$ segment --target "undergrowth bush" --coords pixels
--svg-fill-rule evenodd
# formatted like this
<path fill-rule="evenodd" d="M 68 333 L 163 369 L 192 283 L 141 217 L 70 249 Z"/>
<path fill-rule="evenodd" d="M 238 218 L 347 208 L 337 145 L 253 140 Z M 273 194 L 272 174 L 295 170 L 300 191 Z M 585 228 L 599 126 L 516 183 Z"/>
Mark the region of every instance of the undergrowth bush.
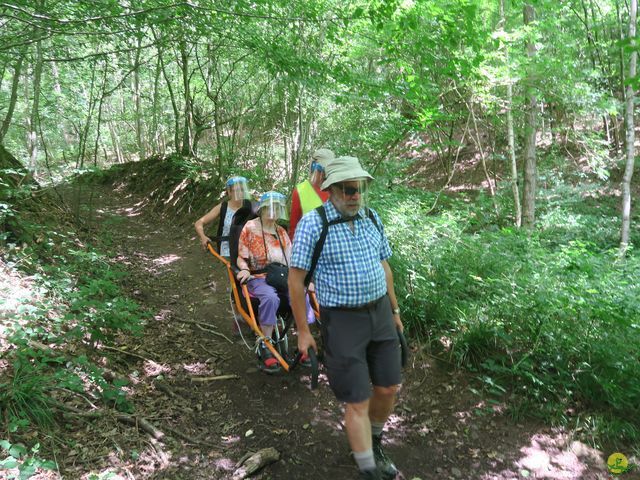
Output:
<path fill-rule="evenodd" d="M 147 313 L 122 293 L 119 281 L 123 273 L 112 266 L 105 256 L 80 244 L 76 238 L 58 233 L 50 236 L 51 241 L 24 247 L 9 244 L 0 259 L 2 272 L 13 272 L 2 289 L 13 290 L 13 299 L 0 307 L 0 335 L 5 341 L 1 357 L 9 363 L 0 379 L 0 413 L 6 433 L 19 435 L 33 426 L 46 431 L 53 427 L 54 417 L 52 410 L 56 405 L 52 392 L 64 390 L 75 392 L 91 391 L 101 396 L 106 403 L 114 406 L 121 411 L 130 411 L 131 407 L 122 388 L 126 383 L 104 379 L 103 370 L 85 355 L 69 356 L 67 350 L 91 352 L 96 342 L 111 342 L 118 333 L 137 334 L 141 332 Z M 23 273 L 30 273 L 27 281 Z M 11 283 L 22 283 L 19 288 Z"/>
<path fill-rule="evenodd" d="M 560 192 L 548 192 L 540 208 L 541 215 L 540 228 L 534 232 L 498 225 L 491 202 L 483 200 L 471 202 L 463 197 L 446 200 L 446 209 L 426 214 L 433 204 L 433 195 L 403 189 L 374 191 L 371 199 L 382 215 L 394 252 L 391 262 L 405 322 L 413 334 L 425 340 L 432 348 L 456 362 L 478 371 L 488 390 L 496 394 L 509 393 L 514 411 L 536 412 L 554 420 L 568 422 L 575 413 L 597 425 L 599 435 L 615 442 L 640 441 L 640 359 L 637 354 L 640 342 L 640 257 L 634 250 L 625 258 L 619 258 L 616 246 L 615 208 L 605 196 L 598 208 L 585 209 L 580 200 L 584 192 L 563 187 Z M 498 198 L 501 208 L 508 204 L 508 199 Z"/>

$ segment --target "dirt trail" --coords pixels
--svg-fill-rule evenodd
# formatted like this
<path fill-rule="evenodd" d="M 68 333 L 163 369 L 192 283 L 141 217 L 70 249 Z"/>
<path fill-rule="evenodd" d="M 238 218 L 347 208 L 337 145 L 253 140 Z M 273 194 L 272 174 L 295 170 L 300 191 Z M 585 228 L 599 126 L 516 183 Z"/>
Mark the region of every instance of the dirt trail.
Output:
<path fill-rule="evenodd" d="M 231 479 L 237 461 L 250 451 L 274 446 L 282 458 L 254 476 L 259 479 L 357 479 L 356 468 L 351 460 L 341 419 L 341 405 L 335 401 L 322 375 L 318 390 L 310 391 L 308 372 L 301 368 L 290 374 L 269 376 L 257 371 L 254 354 L 233 338 L 225 272 L 211 256 L 201 251 L 191 226 L 177 226 L 174 222 L 142 211 L 139 198 L 105 190 L 93 204 L 98 204 L 102 235 L 113 242 L 118 262 L 130 272 L 125 282 L 131 294 L 153 313 L 142 337 L 123 338 L 116 348 L 130 353 L 109 352 L 109 366 L 133 380 L 129 391 L 137 412 L 167 434 L 160 440 L 151 440 L 147 434 L 109 419 L 93 424 L 84 445 L 94 455 L 90 461 L 77 461 L 71 456 L 61 459 L 69 478 L 81 478 L 89 472 L 116 472 L 122 478 L 187 479 Z M 386 435 L 387 451 L 401 470 L 403 479 L 508 479 L 531 478 L 566 479 L 609 479 L 602 455 L 560 431 L 527 422 L 515 423 L 502 413 L 504 406 L 483 401 L 469 390 L 470 376 L 426 355 L 413 352 L 399 403 L 389 422 Z M 236 379 L 199 381 L 195 378 L 220 375 L 237 375 Z M 214 325 L 219 335 L 187 322 L 201 322 Z M 631 473 L 619 478 L 632 479 Z"/>

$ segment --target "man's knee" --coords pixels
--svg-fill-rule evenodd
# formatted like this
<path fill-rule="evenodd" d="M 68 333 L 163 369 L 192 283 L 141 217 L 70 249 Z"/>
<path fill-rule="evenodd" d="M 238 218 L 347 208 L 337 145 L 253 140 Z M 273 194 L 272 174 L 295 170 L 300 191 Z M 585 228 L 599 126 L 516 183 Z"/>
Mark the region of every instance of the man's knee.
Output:
<path fill-rule="evenodd" d="M 345 409 L 346 407 L 346 414 L 351 414 L 357 416 L 364 416 L 368 415 L 369 404 L 369 400 L 355 403 L 347 403 Z"/>
<path fill-rule="evenodd" d="M 378 386 L 373 386 L 374 395 L 388 397 L 393 397 L 397 394 L 400 389 L 400 385 L 394 385 L 386 387 Z"/>

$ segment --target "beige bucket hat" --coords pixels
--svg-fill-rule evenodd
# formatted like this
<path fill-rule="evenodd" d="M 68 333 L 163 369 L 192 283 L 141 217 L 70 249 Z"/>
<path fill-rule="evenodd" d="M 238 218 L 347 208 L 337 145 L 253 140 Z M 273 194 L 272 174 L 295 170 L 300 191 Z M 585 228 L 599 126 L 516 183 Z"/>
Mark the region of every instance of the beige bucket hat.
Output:
<path fill-rule="evenodd" d="M 322 190 L 326 190 L 332 185 L 343 181 L 360 179 L 373 180 L 372 176 L 362 168 L 357 157 L 343 156 L 335 159 L 329 163 L 325 169 L 326 180 L 321 185 Z"/>
<path fill-rule="evenodd" d="M 330 150 L 325 148 L 321 148 L 314 151 L 311 157 L 313 161 L 318 162 L 325 170 L 329 163 L 335 159 L 335 154 Z"/>

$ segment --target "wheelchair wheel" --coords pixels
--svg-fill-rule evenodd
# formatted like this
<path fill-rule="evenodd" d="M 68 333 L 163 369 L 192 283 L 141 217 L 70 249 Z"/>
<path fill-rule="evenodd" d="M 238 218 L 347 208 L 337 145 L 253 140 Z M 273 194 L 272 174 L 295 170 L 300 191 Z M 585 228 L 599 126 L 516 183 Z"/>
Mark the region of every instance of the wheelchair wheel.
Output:
<path fill-rule="evenodd" d="M 286 325 L 285 321 L 282 316 L 278 315 L 272 338 L 274 345 L 282 357 L 286 359 L 288 358 L 289 350 L 288 332 L 286 330 Z"/>

